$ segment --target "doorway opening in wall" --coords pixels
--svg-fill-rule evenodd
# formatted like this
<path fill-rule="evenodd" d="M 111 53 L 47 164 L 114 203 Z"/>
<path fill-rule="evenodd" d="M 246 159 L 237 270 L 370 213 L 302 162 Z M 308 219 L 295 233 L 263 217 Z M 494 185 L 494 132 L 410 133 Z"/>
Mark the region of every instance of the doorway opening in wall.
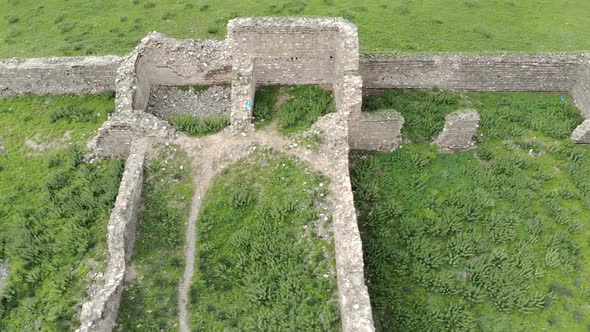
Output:
<path fill-rule="evenodd" d="M 275 85 L 273 86 L 262 86 L 257 89 L 255 95 L 255 103 L 253 113 L 254 122 L 257 128 L 262 128 L 266 126 L 275 126 L 278 131 L 285 135 L 289 135 L 309 129 L 319 118 L 329 113 L 335 112 L 335 106 L 333 96 L 331 91 L 314 85 L 282 86 Z"/>

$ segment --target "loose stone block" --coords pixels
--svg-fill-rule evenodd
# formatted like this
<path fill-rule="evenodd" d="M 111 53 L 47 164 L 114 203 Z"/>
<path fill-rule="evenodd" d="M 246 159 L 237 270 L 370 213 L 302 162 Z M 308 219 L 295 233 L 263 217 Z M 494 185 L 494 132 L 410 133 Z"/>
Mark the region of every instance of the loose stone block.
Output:
<path fill-rule="evenodd" d="M 571 136 L 571 138 L 574 143 L 581 144 L 590 144 L 590 120 L 585 120 L 584 122 L 577 127 L 576 127 Z"/>
<path fill-rule="evenodd" d="M 361 113 L 359 116 L 351 117 L 349 121 L 349 142 L 351 150 L 380 151 L 378 152 L 390 152 L 399 147 L 402 139 L 401 130 L 404 123 L 404 118 L 399 112 L 387 112 L 385 113 Z"/>
<path fill-rule="evenodd" d="M 474 138 L 479 126 L 480 117 L 478 112 L 474 110 L 463 110 L 448 114 L 445 118 L 445 125 L 443 130 L 432 144 L 434 144 L 440 147 L 441 151 L 446 152 L 451 152 L 464 150 L 472 148 L 475 146 L 475 142 Z"/>

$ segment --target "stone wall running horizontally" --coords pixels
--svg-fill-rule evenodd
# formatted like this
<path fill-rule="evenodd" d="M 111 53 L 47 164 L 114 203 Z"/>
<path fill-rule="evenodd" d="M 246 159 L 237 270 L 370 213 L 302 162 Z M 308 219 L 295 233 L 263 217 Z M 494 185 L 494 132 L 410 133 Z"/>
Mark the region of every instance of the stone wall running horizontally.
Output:
<path fill-rule="evenodd" d="M 107 226 L 108 256 L 104 284 L 89 301 L 83 304 L 80 320 L 81 324 L 77 332 L 95 332 L 112 331 L 115 325 L 118 310 L 122 295 L 127 264 L 132 254 L 134 243 L 143 187 L 143 171 L 147 146 L 144 141 L 136 141 L 126 162 L 125 169 L 120 185 L 118 195 Z"/>
<path fill-rule="evenodd" d="M 116 56 L 103 56 L 99 57 L 89 56 L 87 57 L 60 57 L 20 59 L 22 58 L 0 59 L 0 97 L 27 93 L 40 94 L 62 94 L 73 93 L 77 94 L 101 92 L 107 90 L 115 90 L 115 77 L 121 58 Z"/>
<path fill-rule="evenodd" d="M 363 56 L 360 61 L 360 70 L 366 89 L 418 88 L 423 89 L 433 88 L 475 91 L 571 91 L 576 80 L 579 68 L 585 58 L 584 54 L 564 54 L 518 55 L 506 54 L 500 55 L 438 54 L 418 54 L 412 55 L 377 56 Z"/>

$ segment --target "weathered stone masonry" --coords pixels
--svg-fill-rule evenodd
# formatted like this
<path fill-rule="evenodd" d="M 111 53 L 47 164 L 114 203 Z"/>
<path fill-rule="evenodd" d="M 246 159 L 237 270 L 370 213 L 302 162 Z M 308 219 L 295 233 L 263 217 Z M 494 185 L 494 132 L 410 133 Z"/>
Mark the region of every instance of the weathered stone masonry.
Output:
<path fill-rule="evenodd" d="M 147 145 L 142 141 L 136 141 L 126 162 L 125 169 L 120 185 L 118 195 L 107 226 L 108 234 L 108 258 L 104 284 L 98 291 L 95 296 L 83 305 L 81 316 L 81 325 L 77 332 L 110 331 L 114 328 L 124 286 L 124 282 L 127 265 L 132 253 L 136 234 L 136 228 L 143 187 L 143 171 Z"/>
<path fill-rule="evenodd" d="M 577 79 L 579 69 L 585 58 L 585 54 L 547 54 L 539 55 L 515 55 L 511 54 L 495 55 L 447 54 L 419 55 L 375 56 L 362 56 L 360 64 L 360 71 L 367 89 L 415 88 L 424 89 L 435 88 L 455 90 L 478 91 L 571 91 Z"/>
<path fill-rule="evenodd" d="M 115 56 L 104 56 L 100 57 L 77 57 L 14 59 L 0 59 L 0 96 L 7 96 L 28 93 L 40 94 L 95 93 L 107 90 L 115 90 L 115 74 L 122 58 Z"/>

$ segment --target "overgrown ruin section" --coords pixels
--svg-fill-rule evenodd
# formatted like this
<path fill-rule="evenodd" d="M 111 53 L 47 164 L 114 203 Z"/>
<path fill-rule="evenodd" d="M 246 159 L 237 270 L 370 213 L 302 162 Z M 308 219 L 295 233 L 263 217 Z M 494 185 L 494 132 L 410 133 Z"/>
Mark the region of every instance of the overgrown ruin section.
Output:
<path fill-rule="evenodd" d="M 124 58 L 117 72 L 116 87 L 116 111 L 109 120 L 103 125 L 94 141 L 93 146 L 97 155 L 102 156 L 114 156 L 125 157 L 129 152 L 129 147 L 136 138 L 143 137 L 172 138 L 175 133 L 168 122 L 146 112 L 152 89 L 157 89 L 162 86 L 177 86 L 222 85 L 230 82 L 231 69 L 225 41 L 201 40 L 190 40 L 178 41 L 156 32 L 152 32 L 142 39 L 141 43 L 128 55 Z M 115 147 L 111 143 L 116 143 L 123 148 Z M 129 126 L 125 125 L 130 118 L 132 121 Z"/>
<path fill-rule="evenodd" d="M 446 115 L 444 127 L 442 131 L 432 144 L 439 146 L 442 152 L 452 152 L 470 149 L 475 146 L 475 138 L 480 120 L 480 116 L 478 112 L 474 110 L 461 110 Z"/>
<path fill-rule="evenodd" d="M 96 93 L 108 90 L 115 90 L 115 75 L 121 60 L 119 56 L 88 56 L 86 57 L 57 57 L 21 59 L 23 58 L 0 59 L 0 97 L 29 93 L 40 94 L 63 94 L 70 93 L 81 94 Z"/>
<path fill-rule="evenodd" d="M 119 191 L 107 228 L 108 232 L 108 258 L 104 284 L 90 301 L 83 304 L 81 316 L 81 325 L 77 332 L 96 331 L 111 331 L 114 327 L 123 289 L 127 265 L 132 253 L 136 232 L 136 228 L 143 186 L 143 171 L 147 146 L 144 141 L 139 140 L 134 143 L 125 165 L 125 170 L 120 184 Z"/>
<path fill-rule="evenodd" d="M 231 117 L 233 134 L 226 133 L 220 145 L 247 137 L 245 131 L 253 130 L 252 115 L 256 85 L 276 84 L 314 84 L 332 87 L 337 112 L 321 118 L 312 128 L 322 132 L 322 168 L 331 179 L 334 237 L 339 299 L 343 331 L 374 331 L 369 295 L 365 284 L 362 248 L 351 189 L 348 165 L 349 149 L 391 151 L 400 145 L 403 116 L 393 113 L 361 113 L 363 88 L 366 92 L 392 88 L 443 89 L 477 91 L 570 91 L 585 118 L 590 116 L 590 55 L 585 53 L 526 55 L 503 54 L 499 55 L 438 54 L 430 55 L 360 56 L 356 26 L 340 18 L 242 18 L 231 20 L 228 25 L 228 37 L 224 40 L 176 40 L 155 32 L 148 34 L 134 50 L 124 58 L 111 56 L 0 60 L 0 96 L 28 93 L 91 93 L 116 89 L 116 111 L 99 131 L 91 146 L 95 154 L 102 157 L 128 157 L 125 173 L 109 226 L 109 258 L 105 286 L 83 309 L 81 331 L 107 331 L 112 329 L 121 295 L 126 263 L 131 252 L 140 197 L 145 149 L 139 142 L 146 138 L 169 140 L 181 137 L 166 120 L 176 112 L 199 115 L 220 110 Z M 471 147 L 480 117 L 468 111 L 447 116 L 445 128 L 437 140 L 443 150 L 452 151 Z M 176 86 L 229 85 L 229 106 L 214 98 L 205 100 L 194 97 L 195 109 L 176 110 L 175 97 L 163 102 L 161 91 Z M 575 143 L 590 143 L 590 120 L 586 120 L 571 136 Z M 206 111 L 198 108 L 209 102 L 212 107 Z"/>

